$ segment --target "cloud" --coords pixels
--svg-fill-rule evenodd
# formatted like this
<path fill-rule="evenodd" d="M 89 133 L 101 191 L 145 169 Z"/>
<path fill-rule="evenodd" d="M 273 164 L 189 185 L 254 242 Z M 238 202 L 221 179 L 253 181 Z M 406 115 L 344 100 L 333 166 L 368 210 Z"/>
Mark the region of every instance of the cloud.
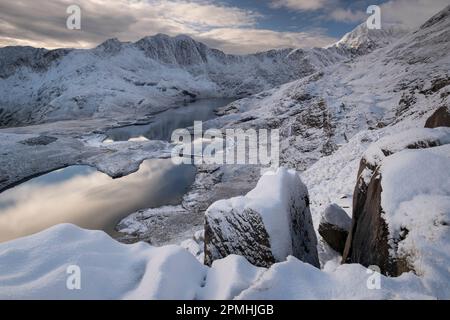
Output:
<path fill-rule="evenodd" d="M 363 11 L 354 11 L 350 9 L 346 9 L 339 8 L 335 9 L 329 13 L 329 19 L 340 22 L 349 23 L 361 22 L 365 19 L 367 19 L 368 15 Z"/>
<path fill-rule="evenodd" d="M 327 0 L 272 0 L 270 5 L 274 8 L 282 8 L 282 7 L 295 10 L 304 11 L 312 11 L 317 10 L 323 8 L 327 5 L 329 1 Z"/>
<path fill-rule="evenodd" d="M 337 39 L 325 35 L 321 30 L 306 32 L 280 32 L 264 29 L 255 29 L 249 28 L 245 29 L 235 28 L 217 28 L 199 35 L 199 39 L 212 46 L 220 47 L 227 52 L 231 52 L 239 54 L 243 54 L 249 52 L 257 52 L 269 49 L 282 48 L 324 47 L 337 41 Z"/>
<path fill-rule="evenodd" d="M 406 28 L 413 29 L 418 27 L 435 14 L 444 8 L 449 4 L 449 0 L 390 0 L 380 5 L 382 17 L 382 22 L 389 23 L 396 23 L 401 25 Z M 368 16 L 363 8 L 359 10 L 354 9 L 355 4 L 359 7 L 366 5 L 367 7 L 372 4 L 370 0 L 360 1 L 356 1 L 346 8 L 343 7 L 344 1 L 340 0 L 271 0 L 270 6 L 274 8 L 286 8 L 299 11 L 318 11 L 323 15 L 319 16 L 325 20 L 329 20 L 346 23 L 350 23 L 363 22 Z"/>
<path fill-rule="evenodd" d="M 418 27 L 421 25 L 434 15 L 450 4 L 448 0 L 435 0 L 431 1 L 427 0 L 391 0 L 381 5 L 382 23 L 397 23 L 407 28 L 413 29 Z"/>
<path fill-rule="evenodd" d="M 28 45 L 47 48 L 70 47 L 86 48 L 94 46 L 109 38 L 115 37 L 123 41 L 135 41 L 145 36 L 161 33 L 171 35 L 186 34 L 230 53 L 246 53 L 282 47 L 301 47 L 326 44 L 334 40 L 316 32 L 306 33 L 279 32 L 255 28 L 257 23 L 263 16 L 257 12 L 216 3 L 211 0 L 148 0 L 144 1 L 128 0 L 78 0 L 77 3 L 82 9 L 81 30 L 67 30 L 66 25 L 66 9 L 74 0 L 49 0 L 42 2 L 30 0 L 0 2 L 0 45 Z"/>
<path fill-rule="evenodd" d="M 123 41 L 135 41 L 143 37 L 159 33 L 171 35 L 186 34 L 209 45 L 230 53 L 246 53 L 284 47 L 307 47 L 327 45 L 336 40 L 327 36 L 323 30 L 312 30 L 301 32 L 276 31 L 259 28 L 258 23 L 266 17 L 257 12 L 230 5 L 224 5 L 225 1 L 210 0 L 76 0 L 82 11 L 81 31 L 66 29 L 67 7 L 75 2 L 71 0 L 49 0 L 43 1 L 21 0 L 19 1 L 0 1 L 0 46 L 13 45 L 27 45 L 50 48 L 69 47 L 86 48 L 93 47 L 109 38 L 115 37 Z M 391 0 L 382 5 L 382 22 L 397 22 L 409 27 L 417 27 L 447 4 L 449 0 Z M 341 8 L 339 0 L 270 0 L 271 7 L 279 7 L 308 12 L 317 16 L 318 22 L 325 22 L 331 20 L 347 23 L 358 22 L 365 14 L 364 10 L 358 12 L 351 6 L 347 9 Z"/>

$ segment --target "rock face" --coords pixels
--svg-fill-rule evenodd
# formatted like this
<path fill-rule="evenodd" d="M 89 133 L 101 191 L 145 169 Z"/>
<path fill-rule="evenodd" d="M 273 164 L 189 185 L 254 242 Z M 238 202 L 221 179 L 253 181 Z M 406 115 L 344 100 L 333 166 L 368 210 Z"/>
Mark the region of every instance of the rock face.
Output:
<path fill-rule="evenodd" d="M 427 120 L 425 126 L 427 128 L 448 127 L 450 127 L 450 113 L 448 108 L 446 107 L 441 107 L 429 118 Z"/>
<path fill-rule="evenodd" d="M 245 196 L 219 201 L 210 206 L 206 212 L 205 231 L 205 265 L 211 265 L 214 260 L 220 259 L 232 254 L 242 255 L 253 264 L 257 266 L 267 267 L 276 262 L 284 261 L 290 254 L 303 261 L 319 267 L 317 248 L 317 239 L 313 227 L 311 215 L 309 209 L 309 198 L 307 190 L 297 173 L 291 170 L 280 169 L 275 173 L 270 173 L 263 176 L 258 183 L 256 187 Z"/>
<path fill-rule="evenodd" d="M 344 251 L 346 240 L 351 227 L 351 218 L 347 214 L 342 208 L 335 204 L 331 204 L 331 205 L 327 207 L 322 215 L 321 221 L 318 229 L 319 233 L 327 244 L 334 250 L 342 254 Z"/>
<path fill-rule="evenodd" d="M 408 193 L 409 189 L 415 188 L 415 186 L 402 181 L 402 177 L 398 178 L 394 169 L 389 175 L 383 174 L 384 165 L 392 157 L 409 149 L 425 149 L 450 143 L 450 129 L 444 128 L 433 129 L 427 129 L 411 130 L 391 137 L 383 138 L 369 148 L 361 161 L 358 173 L 358 178 L 353 197 L 353 213 L 351 230 L 347 239 L 343 255 L 343 263 L 359 263 L 365 266 L 377 265 L 385 275 L 398 276 L 407 271 L 415 270 L 409 260 L 409 254 L 398 252 L 398 245 L 408 234 L 410 230 L 403 227 L 393 229 L 386 220 L 386 216 L 395 213 L 387 212 L 383 204 L 388 196 L 383 194 L 383 185 L 387 184 L 386 180 L 395 180 L 397 190 L 390 193 L 401 195 Z M 402 188 L 401 194 L 397 191 Z M 410 165 L 406 161 L 404 165 Z M 400 164 L 399 169 L 404 164 Z"/>

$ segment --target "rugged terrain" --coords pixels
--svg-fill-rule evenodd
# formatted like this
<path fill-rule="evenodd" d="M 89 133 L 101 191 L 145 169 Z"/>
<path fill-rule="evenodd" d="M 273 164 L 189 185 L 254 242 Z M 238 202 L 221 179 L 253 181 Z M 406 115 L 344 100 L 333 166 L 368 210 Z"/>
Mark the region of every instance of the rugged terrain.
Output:
<path fill-rule="evenodd" d="M 40 173 L 75 163 L 91 164 L 116 178 L 135 170 L 144 158 L 169 156 L 170 144 L 158 141 L 102 143 L 108 128 L 138 121 L 147 121 L 159 111 L 178 101 L 211 96 L 244 97 L 218 110 L 218 117 L 203 124 L 207 128 L 278 128 L 281 133 L 281 165 L 298 171 L 308 190 L 312 222 L 317 231 L 325 208 L 336 202 L 350 216 L 355 213 L 354 191 L 360 178 L 358 169 L 370 146 L 379 141 L 391 141 L 400 135 L 437 123 L 444 124 L 450 104 L 450 5 L 415 31 L 406 32 L 393 28 L 375 34 L 361 26 L 330 48 L 305 50 L 279 50 L 247 56 L 231 56 L 206 47 L 186 37 L 169 38 L 160 34 L 131 44 L 111 40 L 92 50 L 64 50 L 48 51 L 30 48 L 4 48 L 0 50 L 1 79 L 0 124 L 6 128 L 0 130 L 0 190 Z M 114 298 L 143 297 L 172 297 L 169 292 L 160 289 L 170 276 L 152 280 L 150 271 L 160 270 L 182 274 L 174 261 L 182 261 L 195 276 L 174 286 L 173 294 L 188 292 L 181 298 L 208 298 L 221 287 L 231 289 L 219 297 L 228 298 L 448 298 L 448 222 L 448 183 L 435 184 L 448 180 L 448 146 L 429 145 L 425 151 L 405 150 L 383 162 L 383 171 L 389 179 L 382 185 L 394 194 L 423 164 L 434 159 L 437 168 L 444 168 L 439 179 L 432 179 L 427 190 L 415 189 L 416 179 L 407 184 L 419 199 L 393 199 L 385 196 L 373 202 L 386 201 L 377 208 L 387 208 L 388 225 L 393 227 L 390 240 L 403 241 L 398 248 L 412 257 L 412 265 L 395 270 L 410 271 L 397 278 L 382 278 L 386 285 L 382 291 L 368 291 L 364 285 L 355 289 L 354 283 L 365 283 L 367 269 L 359 265 L 339 265 L 342 257 L 319 237 L 318 254 L 322 271 L 291 257 L 266 269 L 251 267 L 234 255 L 218 261 L 209 270 L 173 247 L 150 249 L 141 244 L 124 248 L 98 234 L 79 230 L 71 226 L 60 226 L 31 238 L 15 242 L 12 246 L 23 252 L 37 239 L 50 248 L 60 250 L 62 258 L 81 236 L 93 242 L 95 251 L 111 248 L 111 261 L 139 250 L 141 281 L 129 280 L 119 284 Z M 142 239 L 158 244 L 173 243 L 175 238 L 151 239 L 156 219 L 164 223 L 183 222 L 182 236 L 203 228 L 203 214 L 214 201 L 248 193 L 260 178 L 258 167 L 200 165 L 195 183 L 179 207 L 137 213 L 121 222 L 118 229 L 128 233 L 123 241 L 130 242 Z M 427 191 L 439 196 L 441 215 L 423 221 L 431 228 L 421 228 L 407 218 L 407 212 L 426 213 L 420 199 L 429 201 Z M 396 179 L 395 160 L 405 162 L 410 170 Z M 362 257 L 352 256 L 350 262 L 369 264 Z M 55 261 L 48 273 L 60 267 L 66 261 Z M 355 220 L 350 233 L 358 235 L 366 230 L 357 231 Z M 9 252 L 4 244 L 0 256 L 5 260 Z M 402 227 L 412 229 L 411 237 L 401 233 Z M 66 242 L 68 247 L 55 245 L 50 239 Z M 185 220 L 186 211 L 192 214 L 192 225 Z M 423 246 L 414 247 L 415 241 L 427 240 Z M 144 286 L 154 288 L 144 294 L 140 290 Z M 441 110 L 445 116 L 436 118 L 435 110 Z M 124 271 L 136 267 L 131 264 L 124 264 Z M 422 171 L 423 175 L 436 175 L 435 171 Z M 239 276 L 241 270 L 246 270 L 244 279 Z M 221 282 L 230 278 L 230 287 Z M 28 295 L 26 290 L 19 291 L 19 295 Z M 368 210 L 362 216 L 375 214 Z M 12 126 L 34 124 L 19 128 Z M 198 259 L 203 254 L 194 252 Z"/>

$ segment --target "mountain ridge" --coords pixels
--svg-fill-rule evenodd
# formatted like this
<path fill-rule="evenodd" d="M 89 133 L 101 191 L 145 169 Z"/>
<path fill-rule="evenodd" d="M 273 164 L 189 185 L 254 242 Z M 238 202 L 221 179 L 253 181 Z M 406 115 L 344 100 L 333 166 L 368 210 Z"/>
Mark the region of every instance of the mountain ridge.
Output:
<path fill-rule="evenodd" d="M 91 49 L 47 49 L 27 47 L 10 47 L 0 48 L 0 90 L 5 93 L 0 99 L 0 127 L 91 117 L 119 116 L 124 113 L 143 114 L 156 111 L 193 98 L 228 97 L 240 98 L 252 95 L 304 77 L 340 62 L 354 58 L 390 41 L 383 41 L 363 51 L 336 45 L 328 48 L 296 49 L 277 49 L 246 55 L 232 55 L 210 47 L 186 35 L 170 36 L 162 34 L 144 37 L 136 42 L 122 42 L 115 38 L 109 39 Z"/>

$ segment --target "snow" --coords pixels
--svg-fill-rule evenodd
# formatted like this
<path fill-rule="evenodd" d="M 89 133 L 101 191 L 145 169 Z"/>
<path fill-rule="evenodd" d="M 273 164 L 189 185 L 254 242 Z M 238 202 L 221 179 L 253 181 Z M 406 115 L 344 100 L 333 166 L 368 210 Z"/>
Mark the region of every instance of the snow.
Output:
<path fill-rule="evenodd" d="M 448 279 L 450 275 L 450 234 L 449 230 L 450 216 L 450 143 L 443 146 L 418 150 L 405 150 L 386 158 L 381 164 L 382 190 L 381 203 L 386 221 L 393 241 L 402 237 L 406 237 L 399 242 L 396 254 L 407 257 L 409 262 L 417 273 L 427 279 L 427 285 L 436 287 L 442 295 L 450 290 L 450 283 L 441 279 Z M 401 234 L 406 228 L 407 234 Z"/>
<path fill-rule="evenodd" d="M 376 143 L 372 144 L 364 154 L 364 159 L 369 163 L 375 166 L 379 164 L 386 156 L 411 147 L 423 147 L 448 144 L 450 143 L 450 128 L 441 127 L 441 128 L 430 129 L 426 128 L 416 128 L 405 131 L 379 139 Z"/>
<path fill-rule="evenodd" d="M 55 226 L 40 233 L 10 242 L 0 244 L 0 298 L 5 299 L 266 299 L 421 299 L 450 298 L 450 291 L 446 284 L 431 282 L 412 273 L 408 273 L 396 278 L 387 278 L 380 275 L 380 289 L 369 289 L 367 283 L 374 275 L 360 265 L 327 266 L 326 270 L 320 270 L 291 256 L 284 262 L 274 264 L 270 269 L 258 268 L 251 265 L 242 257 L 231 255 L 224 259 L 215 261 L 211 268 L 202 265 L 186 250 L 177 246 L 152 247 L 144 243 L 129 245 L 120 244 L 101 231 L 90 231 L 81 229 L 73 225 L 65 224 Z M 81 290 L 68 290 L 65 283 L 70 275 L 66 273 L 68 265 L 79 265 L 81 272 Z"/>
<path fill-rule="evenodd" d="M 165 300 L 169 299 L 174 300 L 191 300 L 196 298 L 201 284 L 205 276 L 205 267 L 198 262 L 191 254 L 179 247 L 173 246 L 154 248 L 154 255 L 150 257 L 145 267 L 143 276 L 137 287 L 124 295 L 124 299 L 138 299 Z"/>
<path fill-rule="evenodd" d="M 351 225 L 351 219 L 343 209 L 336 204 L 332 204 L 327 207 L 322 215 L 322 217 L 323 221 L 330 224 L 338 227 L 342 229 L 343 230 L 350 231 Z"/>
<path fill-rule="evenodd" d="M 248 288 L 251 284 L 259 279 L 266 269 L 253 266 L 243 257 L 235 255 L 231 255 L 223 259 L 214 261 L 212 266 L 207 273 L 206 284 L 200 296 L 200 298 L 216 300 L 227 300 L 232 299 L 242 292 L 243 290 Z"/>
<path fill-rule="evenodd" d="M 405 274 L 398 278 L 387 278 L 381 275 L 381 290 L 371 289 L 367 285 L 370 275 L 365 268 L 360 265 L 342 265 L 333 271 L 323 272 L 291 256 L 286 262 L 278 263 L 263 274 L 261 278 L 250 287 L 242 292 L 236 299 L 251 300 L 282 300 L 286 299 L 299 300 L 321 299 L 325 300 L 346 299 L 371 300 L 378 299 L 432 299 L 436 297 L 428 295 L 426 289 L 417 276 L 410 274 Z"/>
<path fill-rule="evenodd" d="M 168 298 L 191 299 L 195 298 L 195 286 L 203 280 L 205 270 L 192 255 L 182 248 L 172 246 L 161 248 L 153 248 L 143 243 L 132 245 L 124 245 L 117 242 L 101 231 L 88 231 L 68 224 L 58 225 L 32 236 L 0 244 L 0 299 L 123 299 L 130 298 L 161 299 Z M 78 265 L 81 270 L 81 290 L 68 290 L 66 286 L 67 270 L 68 265 Z"/>
<path fill-rule="evenodd" d="M 306 185 L 311 196 L 311 211 L 315 228 L 317 229 L 319 225 L 322 213 L 330 203 L 335 203 L 339 205 L 351 216 L 352 212 L 352 197 L 357 178 L 357 172 L 361 158 L 371 142 L 376 141 L 381 133 L 374 131 L 363 131 L 355 136 L 332 155 L 327 157 L 322 158 L 301 174 L 302 179 Z"/>

